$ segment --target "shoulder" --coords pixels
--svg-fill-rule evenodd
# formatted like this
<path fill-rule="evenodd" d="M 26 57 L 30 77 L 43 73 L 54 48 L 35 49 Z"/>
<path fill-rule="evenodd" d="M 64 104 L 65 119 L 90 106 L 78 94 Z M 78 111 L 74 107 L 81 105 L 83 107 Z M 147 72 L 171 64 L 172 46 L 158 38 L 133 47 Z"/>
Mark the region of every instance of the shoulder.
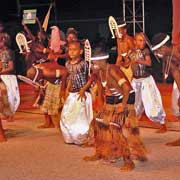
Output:
<path fill-rule="evenodd" d="M 114 64 L 108 64 L 108 74 L 113 75 L 115 73 L 119 72 L 120 70 L 119 66 L 118 66 Z"/>
<path fill-rule="evenodd" d="M 134 37 L 133 36 L 127 35 L 127 40 L 133 42 L 134 41 Z"/>
<path fill-rule="evenodd" d="M 65 64 L 65 67 L 69 66 L 70 62 L 70 60 L 67 60 Z"/>
<path fill-rule="evenodd" d="M 82 60 L 78 63 L 84 66 L 87 66 L 88 64 L 88 62 L 83 59 L 84 60 Z"/>
<path fill-rule="evenodd" d="M 142 49 L 144 50 L 142 51 L 145 56 L 150 55 L 150 50 L 148 48 L 144 48 L 146 49 Z"/>

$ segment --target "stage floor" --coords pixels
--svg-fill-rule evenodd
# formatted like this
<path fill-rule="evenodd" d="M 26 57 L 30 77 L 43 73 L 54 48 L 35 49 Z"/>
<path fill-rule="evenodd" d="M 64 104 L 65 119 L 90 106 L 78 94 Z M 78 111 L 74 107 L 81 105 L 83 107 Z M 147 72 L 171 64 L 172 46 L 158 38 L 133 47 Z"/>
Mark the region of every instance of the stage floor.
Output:
<path fill-rule="evenodd" d="M 25 84 L 20 84 L 21 100 L 21 104 L 16 114 L 13 122 L 3 121 L 3 126 L 5 129 L 5 133 L 7 137 L 7 142 L 4 143 L 0 143 L 0 179 L 5 180 L 52 180 L 67 180 L 71 179 L 76 180 L 97 180 L 101 179 L 108 180 L 130 180 L 150 180 L 154 179 L 163 180 L 179 180 L 180 178 L 180 152 L 180 147 L 171 147 L 165 146 L 165 143 L 175 140 L 179 137 L 179 132 L 169 130 L 175 130 L 179 128 L 179 122 L 174 119 L 168 119 L 168 132 L 161 134 L 155 133 L 156 129 L 156 126 L 151 124 L 151 128 L 144 128 L 140 127 L 140 136 L 146 147 L 148 152 L 148 162 L 141 162 L 134 160 L 136 167 L 132 172 L 125 173 L 120 171 L 119 166 L 123 165 L 121 160 L 117 163 L 109 163 L 105 161 L 86 162 L 81 159 L 85 156 L 94 154 L 94 148 L 85 148 L 78 146 L 65 144 L 61 132 L 58 128 L 43 129 L 39 129 L 36 127 L 43 123 L 44 117 L 38 109 L 32 108 L 32 105 L 35 99 L 34 89 L 32 87 Z M 162 92 L 166 101 L 164 102 L 166 110 L 171 107 L 167 102 L 167 97 L 170 102 L 170 94 L 171 86 L 158 85 L 161 90 L 166 90 Z M 149 121 L 148 119 L 144 120 L 142 119 L 139 124 L 147 126 Z"/>
<path fill-rule="evenodd" d="M 170 83 L 157 83 L 158 89 L 159 89 L 162 96 L 163 105 L 165 109 L 166 115 L 166 123 L 169 130 L 175 130 L 180 131 L 180 118 L 177 117 L 172 114 L 171 109 L 171 100 L 172 84 Z M 36 108 L 33 108 L 32 106 L 37 96 L 37 91 L 34 87 L 24 83 L 19 83 L 20 93 L 21 98 L 21 102 L 17 112 L 22 112 L 28 114 L 26 115 L 34 114 L 32 115 L 38 114 L 42 114 L 40 110 Z M 140 120 L 140 126 L 144 127 L 155 128 L 159 128 L 159 124 L 151 121 L 147 118 L 145 114 L 144 113 L 142 117 Z"/>

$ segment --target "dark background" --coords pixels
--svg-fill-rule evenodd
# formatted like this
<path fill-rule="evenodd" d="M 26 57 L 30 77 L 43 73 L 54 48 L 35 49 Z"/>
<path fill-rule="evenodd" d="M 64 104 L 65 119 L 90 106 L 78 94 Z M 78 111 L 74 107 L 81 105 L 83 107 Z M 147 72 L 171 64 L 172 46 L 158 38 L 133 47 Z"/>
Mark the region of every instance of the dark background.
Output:
<path fill-rule="evenodd" d="M 106 36 L 106 40 L 111 39 L 111 36 L 108 25 L 108 17 L 111 15 L 117 18 L 123 18 L 123 6 L 122 0 L 81 0 L 56 0 L 56 6 L 51 10 L 51 14 L 49 22 L 49 26 L 53 25 L 55 24 L 59 26 L 62 31 L 66 32 L 68 27 L 73 27 L 78 30 L 80 38 L 88 38 L 90 42 L 94 42 L 100 36 Z M 42 23 L 49 7 L 50 0 L 19 0 L 21 4 L 28 5 L 28 7 L 22 7 L 18 9 L 17 2 L 16 0 L 2 0 L 0 8 L 0 20 L 3 20 L 6 26 L 6 30 L 12 37 L 14 45 L 15 50 L 17 49 L 15 39 L 16 33 L 22 30 L 22 24 L 21 26 L 22 17 L 22 13 L 23 9 L 37 9 L 37 15 Z M 144 0 L 145 14 L 145 32 L 148 38 L 151 40 L 152 36 L 160 32 L 164 32 L 170 34 L 172 30 L 172 0 Z M 157 63 L 152 54 L 153 63 L 152 72 L 157 81 L 162 81 L 162 63 Z M 17 72 L 20 73 L 24 72 L 22 62 L 20 61 L 18 55 L 17 66 Z M 132 20 L 132 14 L 126 9 L 126 20 Z M 131 7 L 132 0 L 126 0 L 126 4 L 132 11 L 132 5 Z M 37 31 L 37 25 L 30 25 L 31 30 L 35 32 Z M 131 35 L 133 27 L 132 23 L 129 23 L 129 32 Z M 35 3 L 36 4 L 48 4 L 42 6 L 36 7 Z M 141 8 L 137 7 L 137 14 L 138 16 L 138 11 L 141 12 Z M 110 41 L 116 44 L 115 39 Z M 136 4 L 142 1 L 136 0 Z"/>
<path fill-rule="evenodd" d="M 56 0 L 56 7 L 52 9 L 49 23 L 52 24 L 56 23 L 61 26 L 62 30 L 66 30 L 67 27 L 72 25 L 78 28 L 79 31 L 86 36 L 87 35 L 84 31 L 83 25 L 87 25 L 89 23 L 81 23 L 88 21 L 87 18 L 95 23 L 99 22 L 101 23 L 107 20 L 110 15 L 122 18 L 122 10 L 123 12 L 122 4 L 122 0 L 89 0 Z M 172 28 L 172 0 L 144 0 L 145 6 L 145 31 L 149 38 L 150 37 L 159 32 L 171 32 Z M 0 8 L 0 19 L 9 24 L 20 23 L 22 18 L 22 11 L 18 15 L 17 0 L 2 0 Z M 51 2 L 50 0 L 18 0 L 23 4 L 29 5 L 32 4 L 43 4 Z M 38 16 L 43 22 L 43 20 L 49 6 L 40 6 L 42 7 L 37 7 Z M 22 7 L 21 10 L 30 8 L 32 7 Z M 128 4 L 132 0 L 126 0 Z M 34 5 L 32 8 L 36 8 Z M 95 31 L 92 29 L 93 33 Z M 138 0 L 136 0 L 137 4 Z M 97 21 L 94 20 L 97 19 Z"/>

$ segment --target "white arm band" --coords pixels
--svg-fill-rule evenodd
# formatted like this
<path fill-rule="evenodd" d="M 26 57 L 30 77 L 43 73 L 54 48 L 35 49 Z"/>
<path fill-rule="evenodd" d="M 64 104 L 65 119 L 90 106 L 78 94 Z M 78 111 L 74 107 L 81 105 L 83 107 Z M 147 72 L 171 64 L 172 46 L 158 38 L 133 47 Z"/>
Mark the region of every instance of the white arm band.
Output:
<path fill-rule="evenodd" d="M 118 83 L 119 86 L 123 86 L 121 85 L 127 81 L 125 78 L 124 78 L 123 78 L 119 80 Z"/>
<path fill-rule="evenodd" d="M 56 69 L 56 78 L 59 78 L 60 76 L 60 70 L 58 69 Z"/>
<path fill-rule="evenodd" d="M 47 52 L 47 48 L 44 48 L 43 51 L 44 54 L 48 53 Z"/>

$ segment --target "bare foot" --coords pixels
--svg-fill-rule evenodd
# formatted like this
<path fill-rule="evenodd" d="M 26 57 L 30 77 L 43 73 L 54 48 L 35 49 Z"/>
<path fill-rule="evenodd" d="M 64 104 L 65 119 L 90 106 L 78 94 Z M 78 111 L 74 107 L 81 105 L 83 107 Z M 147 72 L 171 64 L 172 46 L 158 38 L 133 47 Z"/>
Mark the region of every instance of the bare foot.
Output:
<path fill-rule="evenodd" d="M 177 140 L 170 142 L 166 143 L 167 146 L 180 146 L 180 138 L 177 139 Z"/>
<path fill-rule="evenodd" d="M 167 128 L 165 124 L 162 124 L 160 128 L 155 132 L 158 133 L 163 133 L 167 132 Z"/>
<path fill-rule="evenodd" d="M 122 167 L 119 169 L 124 172 L 131 171 L 135 168 L 135 165 L 133 161 L 129 160 L 127 161 L 126 161 Z"/>
<path fill-rule="evenodd" d="M 55 127 L 54 124 L 44 124 L 37 127 L 40 129 L 49 128 L 54 128 Z"/>
<path fill-rule="evenodd" d="M 0 143 L 7 141 L 7 140 L 4 134 L 0 134 Z"/>
<path fill-rule="evenodd" d="M 6 120 L 8 121 L 6 122 L 13 122 L 14 121 L 14 117 L 13 116 L 9 116 Z"/>
<path fill-rule="evenodd" d="M 96 154 L 92 156 L 85 156 L 83 159 L 83 160 L 88 161 L 93 161 L 100 160 L 101 159 L 101 155 Z"/>
<path fill-rule="evenodd" d="M 94 147 L 94 143 L 87 143 L 89 142 L 86 143 L 81 145 L 81 147 L 85 148 L 90 147 Z"/>
<path fill-rule="evenodd" d="M 138 160 L 142 162 L 144 162 L 148 160 L 146 156 L 140 156 L 136 158 Z"/>

